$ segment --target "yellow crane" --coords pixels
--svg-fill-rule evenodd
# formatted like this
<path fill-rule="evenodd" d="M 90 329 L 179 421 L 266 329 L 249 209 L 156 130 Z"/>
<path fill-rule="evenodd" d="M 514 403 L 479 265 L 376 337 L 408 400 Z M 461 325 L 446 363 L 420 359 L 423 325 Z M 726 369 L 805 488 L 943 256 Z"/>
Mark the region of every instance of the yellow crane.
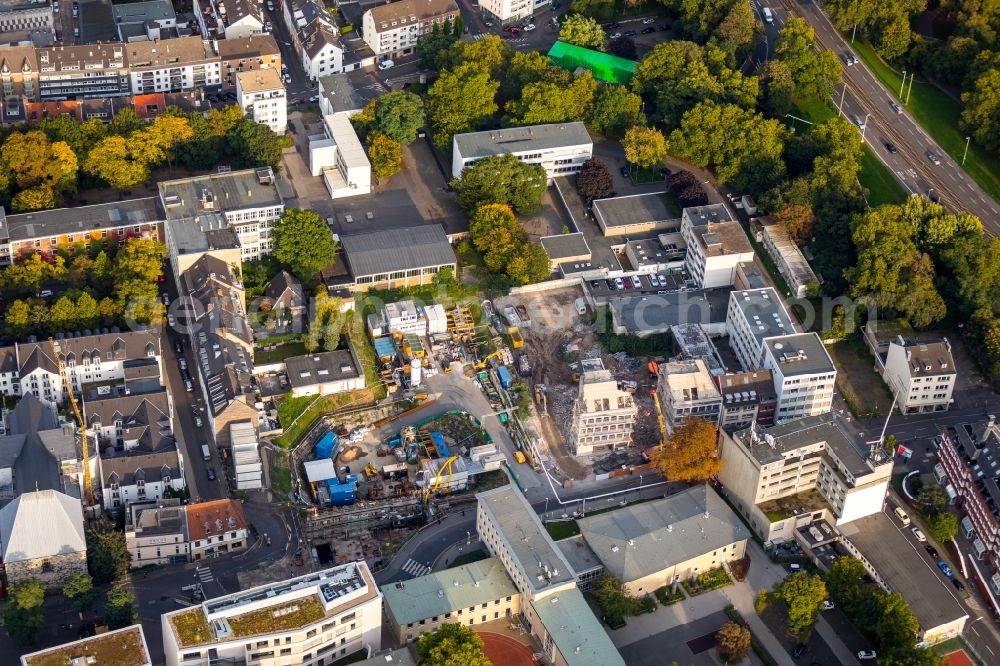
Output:
<path fill-rule="evenodd" d="M 658 397 L 657 393 L 654 389 L 652 393 L 654 403 L 657 413 L 659 427 L 661 435 L 661 442 L 659 448 L 662 449 L 666 445 L 668 438 L 667 430 L 665 421 Z"/>
<path fill-rule="evenodd" d="M 54 360 L 57 365 L 81 434 L 81 444 L 83 471 L 84 476 L 82 494 L 86 506 L 90 506 L 92 502 L 92 495 L 91 476 L 89 464 L 89 448 L 86 431 L 86 426 L 73 392 L 71 382 L 60 358 L 58 345 L 50 336 L 49 341 Z"/>
<path fill-rule="evenodd" d="M 429 500 L 431 493 L 440 489 L 442 485 L 447 486 L 450 483 L 453 472 L 452 466 L 459 456 L 450 456 L 442 465 L 432 481 L 426 485 L 424 496 L 425 505 Z M 447 476 L 442 484 L 442 476 L 447 469 Z"/>

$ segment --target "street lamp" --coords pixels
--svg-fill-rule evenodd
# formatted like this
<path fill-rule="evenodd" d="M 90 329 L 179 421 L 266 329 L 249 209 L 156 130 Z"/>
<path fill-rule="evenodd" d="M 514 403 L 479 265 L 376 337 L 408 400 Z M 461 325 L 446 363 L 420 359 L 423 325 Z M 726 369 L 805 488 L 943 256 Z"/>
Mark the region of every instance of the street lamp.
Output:
<path fill-rule="evenodd" d="M 961 165 L 964 167 L 966 160 L 969 148 L 971 137 L 972 136 L 967 136 L 966 139 L 966 145 Z"/>
<path fill-rule="evenodd" d="M 867 128 L 868 120 L 872 114 L 869 113 L 865 116 L 861 130 L 861 134 L 862 142 L 864 142 L 865 138 L 865 133 Z"/>
<path fill-rule="evenodd" d="M 906 76 L 906 71 L 904 68 L 903 73 L 903 74 L 899 96 L 902 101 L 903 95 L 903 91 L 905 86 Z"/>

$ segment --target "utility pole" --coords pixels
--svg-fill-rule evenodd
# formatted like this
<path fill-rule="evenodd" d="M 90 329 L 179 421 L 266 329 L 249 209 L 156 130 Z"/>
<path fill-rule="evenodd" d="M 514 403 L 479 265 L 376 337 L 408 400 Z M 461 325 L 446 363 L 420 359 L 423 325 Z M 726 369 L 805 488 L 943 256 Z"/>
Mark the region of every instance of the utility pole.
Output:
<path fill-rule="evenodd" d="M 857 27 L 857 23 L 855 23 L 853 28 L 852 35 L 851 43 L 854 44 L 855 40 L 856 31 Z"/>
<path fill-rule="evenodd" d="M 838 112 L 841 117 L 844 115 L 842 110 L 846 95 L 846 91 L 847 87 L 846 82 L 843 86 L 842 95 L 840 103 L 838 107 Z"/>
<path fill-rule="evenodd" d="M 971 136 L 967 136 L 966 139 L 966 145 L 961 165 L 964 167 L 966 160 L 968 152 L 971 139 Z"/>
<path fill-rule="evenodd" d="M 915 73 L 911 73 L 910 78 L 910 82 L 907 91 L 906 100 L 904 104 L 908 105 L 910 94 L 912 91 L 912 87 Z"/>
<path fill-rule="evenodd" d="M 903 78 L 901 84 L 901 85 L 899 96 L 901 100 L 903 97 L 903 91 L 905 86 L 906 78 L 907 73 L 905 69 L 903 71 Z"/>

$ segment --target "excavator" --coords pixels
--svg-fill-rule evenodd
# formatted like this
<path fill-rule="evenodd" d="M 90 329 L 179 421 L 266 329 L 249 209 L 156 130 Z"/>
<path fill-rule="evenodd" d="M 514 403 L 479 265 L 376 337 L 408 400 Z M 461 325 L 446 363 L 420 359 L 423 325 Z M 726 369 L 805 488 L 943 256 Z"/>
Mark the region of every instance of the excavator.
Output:
<path fill-rule="evenodd" d="M 473 365 L 474 369 L 479 370 L 485 369 L 488 365 L 489 361 L 493 358 L 498 357 L 503 355 L 503 349 L 497 349 L 497 350 L 485 356 L 478 362 Z"/>
<path fill-rule="evenodd" d="M 89 446 L 87 438 L 86 426 L 80 410 L 75 398 L 70 380 L 60 357 L 58 344 L 50 337 L 49 342 L 53 358 L 57 366 L 81 434 L 81 446 L 83 473 L 83 486 L 81 494 L 87 507 L 93 505 L 92 483 L 89 460 Z"/>

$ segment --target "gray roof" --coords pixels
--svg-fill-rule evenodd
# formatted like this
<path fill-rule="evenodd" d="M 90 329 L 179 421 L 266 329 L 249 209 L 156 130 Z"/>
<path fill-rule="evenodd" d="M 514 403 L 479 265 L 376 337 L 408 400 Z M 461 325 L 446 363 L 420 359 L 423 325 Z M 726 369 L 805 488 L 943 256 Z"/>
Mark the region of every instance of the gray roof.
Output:
<path fill-rule="evenodd" d="M 839 526 L 840 530 L 864 555 L 893 590 L 900 593 L 918 620 L 922 631 L 926 632 L 968 615 L 952 589 L 944 583 L 938 569 L 926 559 L 921 550 L 913 547 L 912 543 L 896 526 L 891 518 L 881 512 Z"/>
<path fill-rule="evenodd" d="M 458 134 L 453 137 L 454 145 L 465 159 L 507 154 L 549 150 L 565 147 L 592 144 L 592 139 L 582 121 L 568 123 L 537 125 Z"/>
<path fill-rule="evenodd" d="M 19 241 L 70 234 L 84 234 L 95 230 L 155 223 L 164 219 L 157 197 L 148 197 L 94 205 L 46 210 L 6 216 L 8 232 L 12 241 Z"/>
<path fill-rule="evenodd" d="M 739 518 L 714 490 L 703 484 L 662 499 L 633 505 L 578 520 L 581 534 L 603 563 L 607 571 L 625 582 L 634 581 L 666 570 L 717 549 L 749 538 L 750 533 Z"/>
<path fill-rule="evenodd" d="M 394 650 L 384 650 L 374 654 L 367 659 L 357 662 L 357 666 L 417 666 L 417 659 L 412 648 L 416 647 L 412 643 Z"/>
<path fill-rule="evenodd" d="M 759 289 L 734 291 L 730 295 L 730 300 L 741 312 L 758 344 L 768 337 L 788 335 L 797 331 L 783 304 L 781 297 L 773 287 Z"/>
<path fill-rule="evenodd" d="M 591 251 L 583 233 L 575 233 L 547 236 L 540 238 L 540 243 L 552 260 L 559 261 L 581 257 L 585 257 L 589 260 L 591 256 Z"/>
<path fill-rule="evenodd" d="M 116 23 L 120 24 L 137 23 L 143 24 L 147 21 L 154 20 L 177 19 L 172 3 L 168 0 L 145 0 L 143 1 L 112 5 L 112 12 Z"/>
<path fill-rule="evenodd" d="M 727 408 L 744 404 L 754 404 L 762 402 L 773 402 L 776 398 L 771 370 L 759 369 L 754 371 L 721 375 L 715 378 L 719 385 L 720 392 L 724 397 L 724 404 Z M 750 395 L 751 390 L 755 395 Z"/>
<path fill-rule="evenodd" d="M 672 326 L 683 324 L 721 324 L 726 319 L 726 306 L 729 296 L 729 289 L 716 289 L 704 291 L 685 291 L 662 294 L 609 299 L 615 323 L 625 327 L 628 331 L 640 334 L 666 331 Z"/>
<path fill-rule="evenodd" d="M 179 457 L 176 449 L 154 453 L 141 452 L 136 454 L 130 453 L 114 457 L 101 457 L 100 464 L 102 475 L 102 481 L 110 483 L 113 477 L 121 485 L 132 485 L 138 480 L 161 481 L 166 471 L 173 480 L 180 477 Z"/>
<path fill-rule="evenodd" d="M 339 73 L 319 77 L 319 89 L 329 103 L 333 113 L 360 110 L 366 105 L 366 99 L 359 94 L 352 84 L 347 74 Z"/>
<path fill-rule="evenodd" d="M 955 362 L 952 355 L 950 342 L 945 341 L 929 342 L 911 341 L 901 345 L 909 356 L 907 365 L 911 376 L 916 377 L 956 374 Z M 890 344 L 898 344 L 898 341 Z"/>
<path fill-rule="evenodd" d="M 526 581 L 535 594 L 553 586 L 557 586 L 575 580 L 575 576 L 569 564 L 550 537 L 526 498 L 513 486 L 510 485 L 477 494 L 479 506 L 497 527 L 503 539 L 511 551 L 519 569 L 524 572 Z M 546 569 L 550 576 L 546 578 Z"/>
<path fill-rule="evenodd" d="M 741 430 L 734 434 L 761 465 L 777 462 L 784 458 L 784 454 L 821 442 L 825 443 L 854 476 L 862 476 L 872 471 L 868 461 L 868 446 L 861 434 L 839 414 L 832 412 L 796 419 L 757 432 L 755 438 L 752 429 Z"/>
<path fill-rule="evenodd" d="M 17 461 L 23 449 L 27 435 L 21 434 L 14 434 L 12 435 L 0 435 L 0 468 L 13 467 Z"/>
<path fill-rule="evenodd" d="M 664 223 L 668 221 L 675 221 L 674 227 L 680 228 L 680 219 L 676 217 L 667 202 L 665 193 L 659 192 L 594 200 L 593 205 L 593 210 L 600 224 L 609 228 L 645 224 Z"/>
<path fill-rule="evenodd" d="M 571 566 L 577 576 L 593 570 L 603 568 L 603 564 L 581 535 L 577 535 L 555 542 Z"/>
<path fill-rule="evenodd" d="M 775 337 L 765 340 L 765 345 L 767 352 L 775 361 L 783 376 L 807 375 L 836 372 L 836 368 L 817 333 L 802 333 Z"/>
<path fill-rule="evenodd" d="M 683 208 L 682 215 L 688 218 L 694 227 L 706 226 L 713 224 L 732 221 L 732 217 L 724 204 L 719 203 L 709 205 Z"/>
<path fill-rule="evenodd" d="M 381 230 L 342 236 L 341 240 L 349 266 L 354 277 L 366 276 L 405 270 L 457 264 L 456 256 L 440 223 L 420 226 Z"/>
<path fill-rule="evenodd" d="M 519 594 L 499 558 L 492 557 L 487 559 L 452 568 L 439 571 L 405 581 L 383 585 L 381 589 L 385 603 L 398 624 L 404 625 L 495 600 Z"/>
<path fill-rule="evenodd" d="M 175 445 L 172 437 L 167 392 L 164 387 L 158 390 L 146 393 L 133 393 L 125 394 L 124 390 L 112 391 L 102 396 L 94 392 L 84 398 L 84 415 L 89 428 L 99 424 L 103 427 L 110 427 L 117 421 L 121 421 L 123 440 L 138 440 L 138 446 L 148 452 L 158 451 L 164 449 L 173 450 Z"/>
<path fill-rule="evenodd" d="M 322 52 L 324 48 L 328 45 L 340 48 L 340 34 L 329 23 L 329 16 L 324 14 L 323 18 L 317 18 L 308 24 L 300 31 L 302 38 L 302 47 L 310 58 L 314 58 Z"/>
<path fill-rule="evenodd" d="M 158 184 L 161 201 L 168 220 L 220 216 L 224 212 L 280 206 L 282 201 L 273 172 L 269 167 L 264 167 L 161 182 Z"/>
<path fill-rule="evenodd" d="M 33 394 L 27 393 L 20 398 L 14 410 L 8 414 L 8 432 L 26 435 L 26 439 L 20 456 L 17 460 L 15 470 L 15 480 L 19 490 L 24 491 L 39 489 L 61 489 L 58 458 L 76 459 L 75 440 L 71 434 L 68 439 L 73 448 L 71 455 L 66 446 L 67 438 L 59 426 L 54 408 L 41 401 Z M 43 433 L 54 433 L 58 442 L 52 442 L 48 436 L 42 437 Z"/>
<path fill-rule="evenodd" d="M 289 382 L 293 387 L 310 386 L 326 382 L 358 377 L 363 374 L 355 361 L 354 356 L 350 350 L 338 350 L 329 352 L 323 352 L 286 358 L 285 364 Z"/>
<path fill-rule="evenodd" d="M 597 619 L 580 590 L 574 587 L 534 600 L 530 602 L 545 629 L 568 666 L 625 666 L 625 663 L 609 636 Z"/>
<path fill-rule="evenodd" d="M 21 494 L 0 511 L 0 540 L 2 544 L 4 562 L 8 563 L 86 551 L 82 507 L 79 500 L 53 490 L 42 490 Z"/>

